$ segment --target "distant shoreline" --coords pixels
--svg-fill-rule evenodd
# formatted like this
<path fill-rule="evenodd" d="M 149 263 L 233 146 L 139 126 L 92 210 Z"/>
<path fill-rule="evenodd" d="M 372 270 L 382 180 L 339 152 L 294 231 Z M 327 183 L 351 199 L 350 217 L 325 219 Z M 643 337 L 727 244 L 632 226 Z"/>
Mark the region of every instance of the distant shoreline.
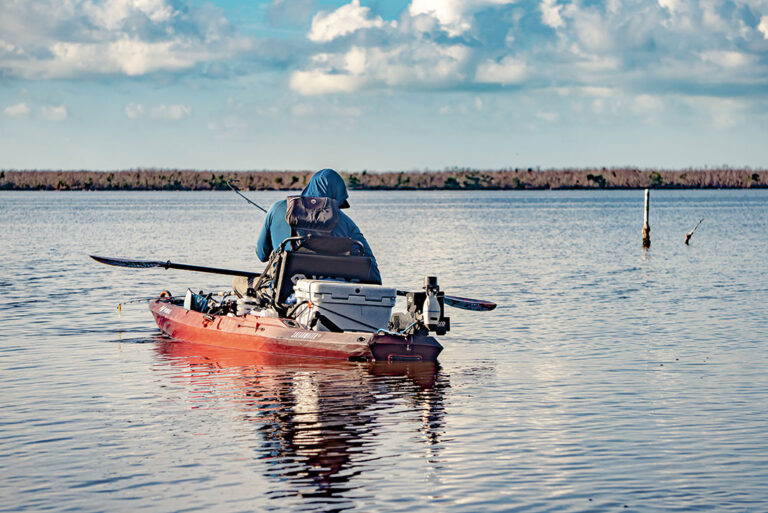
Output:
<path fill-rule="evenodd" d="M 531 190 L 626 189 L 661 188 L 671 189 L 768 188 L 768 170 L 743 168 L 661 170 L 629 168 L 531 169 L 482 170 L 456 168 L 442 171 L 374 172 L 341 172 L 350 189 L 359 190 Z M 172 190 L 180 191 L 225 190 L 227 179 L 238 179 L 237 186 L 245 190 L 300 190 L 307 184 L 314 171 L 214 171 L 138 169 L 119 171 L 26 171 L 0 170 L 0 190 L 116 190 L 149 191 Z"/>

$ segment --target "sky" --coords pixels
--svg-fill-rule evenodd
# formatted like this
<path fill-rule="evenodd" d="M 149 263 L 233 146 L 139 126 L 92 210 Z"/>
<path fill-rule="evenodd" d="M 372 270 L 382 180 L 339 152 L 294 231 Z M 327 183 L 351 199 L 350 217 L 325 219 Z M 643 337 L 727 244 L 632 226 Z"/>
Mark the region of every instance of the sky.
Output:
<path fill-rule="evenodd" d="M 477 168 L 630 166 L 664 168 L 739 166 L 768 167 L 768 0 L 216 0 L 0 0 L 0 169 L 125 169 L 141 167 L 236 170 L 270 169 L 437 170 L 455 166 Z"/>

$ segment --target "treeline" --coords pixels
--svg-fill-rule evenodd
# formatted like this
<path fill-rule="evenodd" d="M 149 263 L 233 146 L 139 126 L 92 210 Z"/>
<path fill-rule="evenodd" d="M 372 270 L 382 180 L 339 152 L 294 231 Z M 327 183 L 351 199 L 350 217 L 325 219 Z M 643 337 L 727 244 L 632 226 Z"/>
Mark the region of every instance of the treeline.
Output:
<path fill-rule="evenodd" d="M 544 170 L 529 168 L 524 169 L 482 170 L 455 168 L 437 172 L 341 172 L 351 189 L 382 189 L 584 189 L 691 188 L 743 188 L 768 187 L 768 171 L 761 169 L 726 169 L 644 170 L 632 168 L 555 169 Z M 248 190 L 300 190 L 308 183 L 314 171 L 250 171 L 243 172 L 137 169 L 124 171 L 0 171 L 0 189 L 5 190 L 225 190 L 229 179 L 236 179 L 238 187 Z"/>

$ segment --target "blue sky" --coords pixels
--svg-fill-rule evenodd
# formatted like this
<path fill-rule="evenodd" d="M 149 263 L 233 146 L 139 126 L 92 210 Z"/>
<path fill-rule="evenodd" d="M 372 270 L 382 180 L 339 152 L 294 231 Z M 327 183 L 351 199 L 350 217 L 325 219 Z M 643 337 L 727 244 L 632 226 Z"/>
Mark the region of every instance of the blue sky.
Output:
<path fill-rule="evenodd" d="M 764 0 L 351 0 L 223 0 L 211 2 L 171 0 L 1 0 L 0 5 L 0 169 L 117 169 L 139 167 L 230 169 L 274 169 L 407 170 L 467 166 L 474 168 L 600 166 L 684 167 L 693 166 L 768 166 L 768 2 Z"/>

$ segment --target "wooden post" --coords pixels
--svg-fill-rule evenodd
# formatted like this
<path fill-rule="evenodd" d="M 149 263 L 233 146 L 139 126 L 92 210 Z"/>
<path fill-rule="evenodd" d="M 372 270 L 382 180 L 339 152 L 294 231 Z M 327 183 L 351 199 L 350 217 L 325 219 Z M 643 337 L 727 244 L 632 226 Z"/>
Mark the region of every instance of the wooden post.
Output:
<path fill-rule="evenodd" d="M 651 244 L 650 236 L 649 215 L 649 189 L 645 189 L 644 219 L 644 223 L 642 231 L 642 244 L 643 248 L 649 248 Z"/>

